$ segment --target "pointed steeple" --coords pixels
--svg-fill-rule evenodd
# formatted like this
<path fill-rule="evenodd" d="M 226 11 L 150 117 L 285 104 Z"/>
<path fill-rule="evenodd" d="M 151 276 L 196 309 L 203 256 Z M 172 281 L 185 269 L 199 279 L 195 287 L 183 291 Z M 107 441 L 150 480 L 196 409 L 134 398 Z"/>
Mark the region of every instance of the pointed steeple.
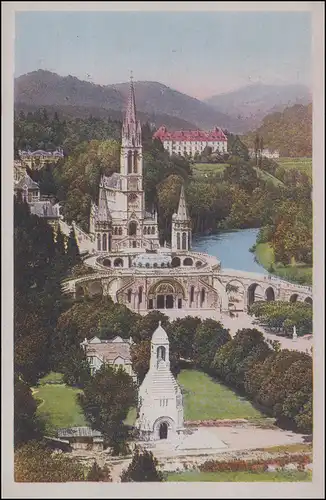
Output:
<path fill-rule="evenodd" d="M 127 104 L 126 113 L 123 121 L 122 138 L 123 146 L 128 147 L 141 147 L 141 127 L 140 123 L 136 118 L 136 109 L 135 96 L 133 80 L 131 75 L 130 84 L 129 95 Z"/>
<path fill-rule="evenodd" d="M 132 73 L 130 79 L 130 84 L 129 95 L 126 113 L 125 118 L 125 123 L 132 124 L 136 124 L 136 109 L 135 98 L 133 80 Z"/>
<path fill-rule="evenodd" d="M 176 218 L 179 220 L 185 221 L 189 219 L 189 217 L 186 202 L 185 197 L 184 186 L 182 183 L 181 189 L 179 203 L 178 207 L 177 216 Z"/>

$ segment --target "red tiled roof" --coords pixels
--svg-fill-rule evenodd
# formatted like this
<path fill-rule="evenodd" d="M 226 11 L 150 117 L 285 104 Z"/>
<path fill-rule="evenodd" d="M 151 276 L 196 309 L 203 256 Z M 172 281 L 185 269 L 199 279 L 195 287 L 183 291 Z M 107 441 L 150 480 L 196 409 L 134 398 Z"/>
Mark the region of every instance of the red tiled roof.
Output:
<path fill-rule="evenodd" d="M 210 131 L 193 130 L 183 131 L 184 130 L 178 131 L 168 132 L 166 128 L 162 126 L 156 132 L 153 137 L 161 140 L 162 141 L 194 141 L 198 142 L 209 141 L 227 141 L 226 137 L 222 130 L 217 127 Z"/>

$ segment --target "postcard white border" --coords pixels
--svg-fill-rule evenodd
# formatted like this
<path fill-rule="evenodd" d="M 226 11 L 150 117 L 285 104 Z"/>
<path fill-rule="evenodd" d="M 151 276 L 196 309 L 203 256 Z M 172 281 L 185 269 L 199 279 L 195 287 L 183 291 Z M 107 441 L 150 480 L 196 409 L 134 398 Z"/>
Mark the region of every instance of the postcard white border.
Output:
<path fill-rule="evenodd" d="M 324 190 L 324 53 L 324 2 L 52 2 L 2 2 L 2 188 L 2 394 L 2 498 L 173 498 L 278 498 L 324 498 L 324 361 Z M 108 483 L 26 484 L 13 482 L 13 451 L 12 447 L 13 425 L 13 358 L 13 295 L 13 201 L 12 197 L 13 131 L 14 27 L 15 11 L 87 11 L 101 10 L 110 11 L 254 11 L 311 11 L 313 27 L 313 161 L 314 247 L 314 378 L 315 382 L 314 403 L 314 467 L 312 483 L 189 483 L 132 484 Z"/>

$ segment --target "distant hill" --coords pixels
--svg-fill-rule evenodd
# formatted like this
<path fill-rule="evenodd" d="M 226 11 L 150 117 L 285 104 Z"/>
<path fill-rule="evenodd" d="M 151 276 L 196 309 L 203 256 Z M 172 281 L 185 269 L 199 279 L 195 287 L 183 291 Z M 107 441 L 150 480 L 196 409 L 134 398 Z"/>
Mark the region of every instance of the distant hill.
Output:
<path fill-rule="evenodd" d="M 39 70 L 21 76 L 15 79 L 15 109 L 21 109 L 24 105 L 32 108 L 52 106 L 61 110 L 65 109 L 71 113 L 85 113 L 92 108 L 92 114 L 99 116 L 105 113 L 113 117 L 115 111 L 120 113 L 125 107 L 129 83 L 103 86 L 80 80 L 72 76 L 63 77 L 49 71 Z M 140 82 L 134 83 L 138 111 L 143 114 L 143 120 L 150 120 L 158 126 L 164 124 L 168 127 L 179 128 L 210 128 L 214 126 L 219 126 L 235 132 L 241 132 L 238 121 L 214 109 L 209 105 L 199 100 L 177 91 L 157 82 Z"/>
<path fill-rule="evenodd" d="M 60 119 L 87 118 L 92 115 L 95 118 L 105 118 L 113 120 L 121 121 L 123 117 L 122 111 L 94 107 L 66 105 L 57 106 L 49 105 L 41 106 L 41 107 L 47 111 L 50 116 L 53 116 L 56 111 Z M 160 127 L 161 125 L 165 125 L 172 130 L 183 129 L 192 129 L 196 128 L 195 125 L 181 119 L 172 116 L 160 114 L 161 115 L 151 115 L 137 111 L 138 117 L 142 124 L 147 122 L 155 124 L 156 127 Z M 15 112 L 23 111 L 26 115 L 29 112 L 34 112 L 40 108 L 40 105 L 19 103 L 15 103 Z"/>
<path fill-rule="evenodd" d="M 254 148 L 254 139 L 257 134 L 263 138 L 264 146 L 274 150 L 280 150 L 280 156 L 287 157 L 310 157 L 312 154 L 312 104 L 304 105 L 297 104 L 291 107 L 287 108 L 282 112 L 276 112 L 268 115 L 264 118 L 261 126 L 255 131 L 240 137 L 248 147 Z"/>
<path fill-rule="evenodd" d="M 297 104 L 301 104 L 306 105 L 313 101 L 309 89 L 305 86 L 296 84 L 288 85 L 267 85 L 258 83 L 246 86 L 231 92 L 213 96 L 204 101 L 220 112 L 227 114 L 231 117 L 238 120 L 243 123 L 244 131 L 259 127 L 264 116 L 275 111 L 282 111 L 287 107 Z"/>

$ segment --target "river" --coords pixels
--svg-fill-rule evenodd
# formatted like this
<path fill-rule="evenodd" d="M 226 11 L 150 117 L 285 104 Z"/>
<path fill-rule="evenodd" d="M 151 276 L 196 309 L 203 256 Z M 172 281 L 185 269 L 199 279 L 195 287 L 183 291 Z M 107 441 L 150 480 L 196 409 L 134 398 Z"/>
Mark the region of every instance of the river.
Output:
<path fill-rule="evenodd" d="M 207 236 L 193 237 L 192 249 L 196 251 L 204 252 L 216 257 L 221 261 L 221 267 L 231 269 L 250 272 L 257 272 L 263 274 L 268 274 L 266 270 L 259 264 L 255 260 L 255 255 L 248 250 L 256 243 L 256 237 L 259 229 L 245 229 L 241 230 L 231 230 L 221 231 L 217 234 Z"/>

